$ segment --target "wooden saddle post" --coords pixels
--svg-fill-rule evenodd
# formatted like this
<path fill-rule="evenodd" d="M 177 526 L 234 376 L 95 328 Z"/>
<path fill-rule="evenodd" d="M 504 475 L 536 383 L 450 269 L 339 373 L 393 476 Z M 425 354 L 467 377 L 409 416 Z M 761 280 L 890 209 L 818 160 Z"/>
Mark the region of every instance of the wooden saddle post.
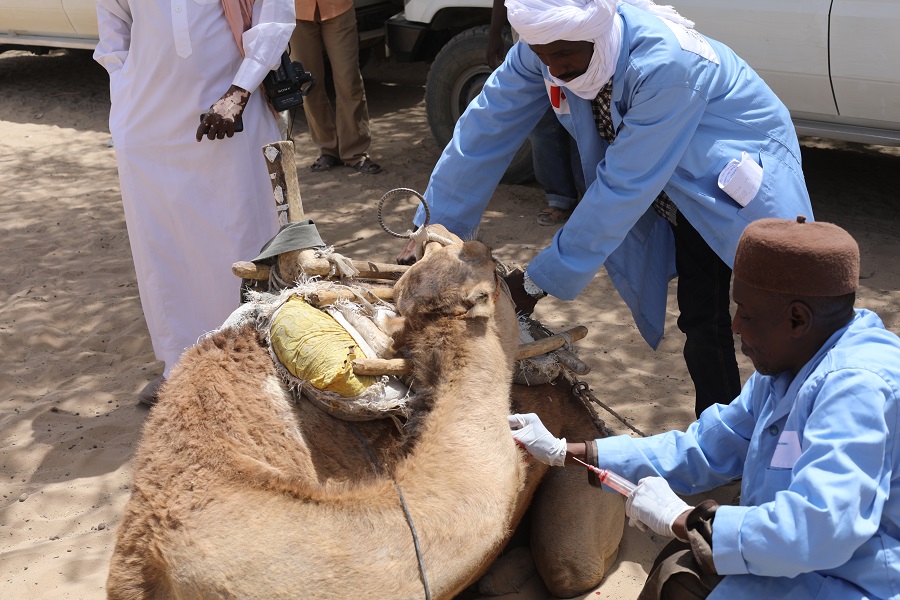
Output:
<path fill-rule="evenodd" d="M 295 161 L 294 146 L 293 141 L 280 141 L 262 146 L 262 151 L 272 187 L 279 228 L 289 223 L 304 221 L 304 212 Z M 232 270 L 235 275 L 242 278 L 247 286 L 260 290 L 265 290 L 265 285 L 258 282 L 268 282 L 270 267 L 266 265 L 258 265 L 248 261 L 240 261 L 232 264 Z M 312 251 L 296 251 L 279 256 L 279 266 L 284 256 L 296 261 L 300 252 L 308 252 L 312 258 Z"/>
<path fill-rule="evenodd" d="M 304 212 L 295 163 L 294 144 L 290 141 L 280 141 L 263 146 L 262 150 L 271 182 L 278 218 L 279 228 L 290 222 L 298 222 L 304 220 Z"/>

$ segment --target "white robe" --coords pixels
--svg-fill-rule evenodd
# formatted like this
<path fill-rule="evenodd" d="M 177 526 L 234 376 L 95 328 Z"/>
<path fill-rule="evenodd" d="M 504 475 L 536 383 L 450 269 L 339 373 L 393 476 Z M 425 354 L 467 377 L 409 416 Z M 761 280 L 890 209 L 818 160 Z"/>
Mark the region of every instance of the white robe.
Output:
<path fill-rule="evenodd" d="M 293 0 L 256 0 L 251 28 L 242 35 L 246 58 L 242 58 L 219 0 L 97 0 L 100 41 L 93 57 L 109 72 L 111 101 L 110 126 L 118 161 L 122 198 L 141 300 L 156 357 L 165 363 L 166 376 L 183 352 L 205 333 L 219 326 L 238 305 L 240 280 L 230 272 L 233 262 L 253 258 L 278 229 L 274 201 L 261 146 L 281 140 L 276 122 L 258 88 L 268 71 L 277 66 L 295 24 Z M 222 140 L 194 139 L 201 115 L 233 84 L 253 92 L 243 115 L 244 131 Z"/>

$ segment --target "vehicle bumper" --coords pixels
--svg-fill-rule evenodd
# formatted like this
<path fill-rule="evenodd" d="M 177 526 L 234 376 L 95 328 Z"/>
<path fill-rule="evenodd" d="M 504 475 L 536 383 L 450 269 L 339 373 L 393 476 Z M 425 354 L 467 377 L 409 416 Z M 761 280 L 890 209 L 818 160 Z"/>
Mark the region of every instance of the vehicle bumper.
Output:
<path fill-rule="evenodd" d="M 865 144 L 887 146 L 900 146 L 900 130 L 876 127 L 871 125 L 884 124 L 883 122 L 873 122 L 869 125 L 834 123 L 802 118 L 794 118 L 793 122 L 798 136 L 809 136 Z"/>
<path fill-rule="evenodd" d="M 404 13 L 398 13 L 385 22 L 386 45 L 389 51 L 399 62 L 419 61 L 428 29 L 428 25 L 421 23 L 409 21 L 404 18 Z"/>
<path fill-rule="evenodd" d="M 32 35 L 20 35 L 5 31 L 0 33 L 0 46 L 23 47 L 72 48 L 70 49 L 94 50 L 98 42 L 97 39 L 89 39 L 70 37 L 63 37 Z"/>

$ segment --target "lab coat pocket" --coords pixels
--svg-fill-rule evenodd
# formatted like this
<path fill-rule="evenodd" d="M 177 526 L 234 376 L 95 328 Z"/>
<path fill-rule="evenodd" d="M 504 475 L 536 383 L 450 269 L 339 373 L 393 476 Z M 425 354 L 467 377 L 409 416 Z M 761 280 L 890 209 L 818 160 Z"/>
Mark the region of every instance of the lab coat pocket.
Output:
<path fill-rule="evenodd" d="M 792 469 L 788 468 L 778 468 L 768 467 L 765 471 L 764 480 L 765 478 L 765 489 L 769 491 L 774 499 L 775 492 L 788 489 L 792 480 Z"/>
<path fill-rule="evenodd" d="M 748 154 L 747 160 L 755 160 L 761 171 L 758 187 L 752 197 L 748 197 L 747 203 L 737 212 L 747 223 L 763 216 L 770 216 L 778 213 L 764 210 L 767 204 L 775 203 L 776 195 L 773 189 L 774 170 L 780 161 L 773 155 L 763 152 Z"/>
<path fill-rule="evenodd" d="M 763 171 L 757 160 L 744 151 L 739 159 L 731 159 L 718 175 L 718 187 L 742 207 L 746 207 L 755 197 L 761 186 Z"/>

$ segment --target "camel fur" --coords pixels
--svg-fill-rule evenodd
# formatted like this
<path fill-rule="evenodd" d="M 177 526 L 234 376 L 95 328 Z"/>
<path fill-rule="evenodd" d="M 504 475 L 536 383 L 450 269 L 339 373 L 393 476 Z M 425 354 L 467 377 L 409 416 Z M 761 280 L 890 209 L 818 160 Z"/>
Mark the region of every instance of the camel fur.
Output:
<path fill-rule="evenodd" d="M 615 555 L 624 522 L 621 497 L 587 487 L 584 470 L 558 469 L 536 493 L 547 468 L 534 463 L 514 444 L 505 418 L 510 411 L 510 381 L 518 333 L 512 301 L 501 290 L 489 249 L 477 241 L 430 251 L 397 282 L 397 305 L 401 318 L 395 341 L 413 363 L 414 413 L 400 435 L 390 420 L 351 422 L 337 420 L 307 402 L 294 402 L 272 363 L 262 335 L 251 325 L 216 333 L 186 352 L 161 390 L 159 403 L 151 410 L 134 458 L 133 490 L 118 531 L 106 587 L 110 600 L 340 598 L 358 595 L 387 599 L 424 598 L 426 584 L 433 599 L 452 599 L 483 575 L 502 550 L 533 497 L 537 515 L 531 541 L 539 570 L 553 593 L 574 595 L 599 582 Z M 515 395 L 516 409 L 546 413 L 548 426 L 564 434 L 573 415 L 565 402 L 546 402 L 540 395 L 562 396 L 554 386 L 540 386 Z M 590 420 L 580 439 L 598 436 Z M 424 581 L 419 567 L 416 542 L 424 565 Z"/>

